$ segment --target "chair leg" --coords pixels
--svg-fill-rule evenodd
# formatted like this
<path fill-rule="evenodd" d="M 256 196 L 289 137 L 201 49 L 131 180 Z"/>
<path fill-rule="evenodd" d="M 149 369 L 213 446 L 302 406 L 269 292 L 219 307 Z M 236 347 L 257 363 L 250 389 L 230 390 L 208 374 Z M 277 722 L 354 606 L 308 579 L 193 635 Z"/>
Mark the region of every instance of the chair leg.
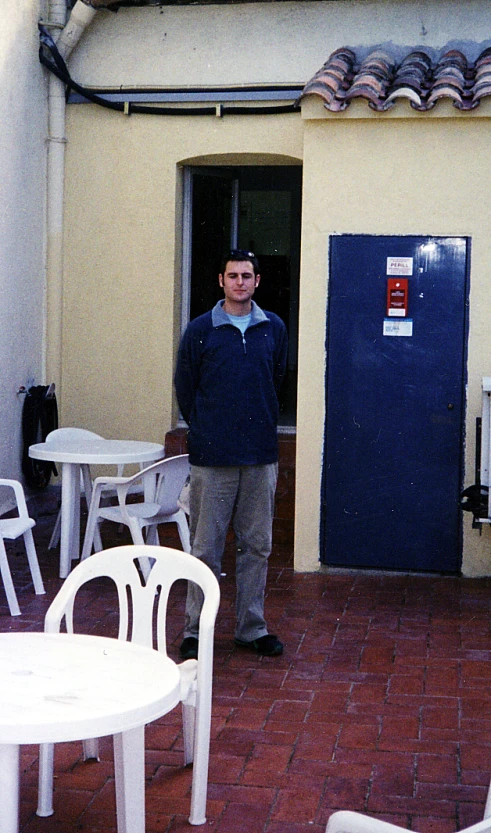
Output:
<path fill-rule="evenodd" d="M 190 553 L 191 551 L 190 537 L 189 528 L 186 517 L 183 511 L 182 517 L 178 517 L 176 521 L 181 542 L 182 546 L 184 552 Z"/>
<path fill-rule="evenodd" d="M 33 537 L 32 530 L 28 529 L 24 534 L 24 539 L 27 556 L 36 595 L 42 594 L 46 593 L 43 583 L 34 542 Z"/>
<path fill-rule="evenodd" d="M 47 817 L 53 814 L 53 779 L 54 757 L 54 744 L 45 743 L 40 745 L 39 754 L 38 804 L 36 814 L 41 817 Z"/>
<path fill-rule="evenodd" d="M 98 528 L 98 516 L 97 511 L 89 512 L 81 556 L 81 561 L 82 561 L 91 555 L 93 548 L 95 552 L 101 551 L 97 549 L 98 543 L 96 533 L 96 528 Z M 100 542 L 100 535 L 99 540 Z"/>
<path fill-rule="evenodd" d="M 81 474 L 84 487 L 85 498 L 88 509 L 90 508 L 92 493 L 92 482 L 90 470 L 90 466 L 86 464 L 81 464 Z M 94 532 L 94 539 L 95 551 L 100 551 L 103 549 L 98 522 L 96 521 Z"/>
<path fill-rule="evenodd" d="M 159 546 L 160 543 L 158 535 L 158 525 L 155 524 L 147 527 L 146 540 L 146 545 L 152 545 Z"/>
<path fill-rule="evenodd" d="M 13 583 L 4 542 L 2 538 L 0 538 L 0 570 L 11 615 L 15 616 L 22 615 L 19 607 L 15 590 Z"/>
<path fill-rule="evenodd" d="M 197 697 L 196 722 L 194 745 L 194 754 L 192 784 L 191 807 L 189 821 L 193 826 L 206 823 L 206 809 L 208 774 L 211 715 L 211 687 L 209 692 L 198 692 Z"/>
<path fill-rule="evenodd" d="M 182 704 L 183 730 L 184 752 L 184 764 L 187 765 L 193 762 L 194 756 L 194 747 L 195 725 L 196 710 L 195 706 L 183 703 Z"/>
<path fill-rule="evenodd" d="M 87 739 L 83 741 L 83 754 L 84 760 L 94 759 L 98 761 L 100 760 L 99 753 L 99 742 L 97 737 L 93 739 Z"/>
<path fill-rule="evenodd" d="M 490 817 L 491 815 L 491 785 L 488 790 L 484 814 L 483 818 L 486 819 Z"/>
<path fill-rule="evenodd" d="M 61 510 L 59 510 L 57 516 L 53 532 L 48 545 L 48 549 L 52 549 L 56 548 L 59 543 L 60 539 L 61 531 Z"/>

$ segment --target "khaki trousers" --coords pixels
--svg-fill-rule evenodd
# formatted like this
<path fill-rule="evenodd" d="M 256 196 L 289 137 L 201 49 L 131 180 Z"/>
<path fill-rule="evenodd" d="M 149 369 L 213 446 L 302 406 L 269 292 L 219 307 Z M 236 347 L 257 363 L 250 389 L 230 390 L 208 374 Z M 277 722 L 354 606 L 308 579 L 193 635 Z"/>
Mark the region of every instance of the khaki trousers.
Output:
<path fill-rule="evenodd" d="M 268 630 L 264 616 L 264 600 L 269 556 L 271 552 L 275 493 L 277 480 L 278 463 L 238 467 L 207 467 L 191 466 L 190 493 L 190 532 L 192 553 L 210 567 L 219 580 L 222 560 L 228 528 L 231 522 L 235 534 L 236 546 L 236 621 L 235 637 L 244 641 L 251 641 L 267 634 Z M 202 600 L 201 590 L 195 585 L 189 582 L 186 603 L 186 615 L 184 636 L 198 636 L 198 623 Z"/>

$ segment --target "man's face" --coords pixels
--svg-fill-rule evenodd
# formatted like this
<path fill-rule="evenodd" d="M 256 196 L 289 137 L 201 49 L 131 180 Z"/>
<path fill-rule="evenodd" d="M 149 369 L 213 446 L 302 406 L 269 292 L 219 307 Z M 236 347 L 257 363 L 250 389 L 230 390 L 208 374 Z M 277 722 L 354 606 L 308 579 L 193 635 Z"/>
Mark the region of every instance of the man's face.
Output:
<path fill-rule="evenodd" d="M 228 261 L 226 265 L 224 273 L 219 275 L 219 283 L 224 291 L 225 299 L 234 304 L 242 304 L 249 305 L 256 288 L 259 285 L 260 277 L 259 273 L 255 275 L 253 266 L 250 261 Z"/>

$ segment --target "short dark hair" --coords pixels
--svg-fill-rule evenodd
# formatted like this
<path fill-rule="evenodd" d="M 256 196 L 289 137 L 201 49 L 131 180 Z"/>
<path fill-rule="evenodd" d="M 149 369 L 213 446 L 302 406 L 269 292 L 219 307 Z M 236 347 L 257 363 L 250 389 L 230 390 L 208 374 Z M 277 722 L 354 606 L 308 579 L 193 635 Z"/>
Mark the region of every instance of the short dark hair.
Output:
<path fill-rule="evenodd" d="M 255 275 L 259 274 L 259 263 L 257 258 L 253 252 L 240 249 L 233 249 L 223 255 L 220 268 L 220 274 L 224 274 L 227 263 L 231 261 L 236 262 L 241 262 L 246 261 L 251 262 Z"/>

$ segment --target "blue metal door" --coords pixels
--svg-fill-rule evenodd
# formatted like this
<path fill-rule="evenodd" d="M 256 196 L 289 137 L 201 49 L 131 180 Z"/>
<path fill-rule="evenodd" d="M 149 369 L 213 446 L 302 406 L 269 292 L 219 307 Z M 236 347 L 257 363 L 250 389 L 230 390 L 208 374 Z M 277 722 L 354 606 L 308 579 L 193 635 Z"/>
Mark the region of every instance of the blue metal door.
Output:
<path fill-rule="evenodd" d="M 459 572 L 461 561 L 461 514 L 459 500 L 462 483 L 464 397 L 465 393 L 469 241 L 464 238 L 403 237 L 346 235 L 331 237 L 327 337 L 326 418 L 321 517 L 321 557 L 324 564 L 403 570 Z M 388 310 L 387 282 L 395 276 L 407 285 L 407 300 L 399 311 Z"/>

